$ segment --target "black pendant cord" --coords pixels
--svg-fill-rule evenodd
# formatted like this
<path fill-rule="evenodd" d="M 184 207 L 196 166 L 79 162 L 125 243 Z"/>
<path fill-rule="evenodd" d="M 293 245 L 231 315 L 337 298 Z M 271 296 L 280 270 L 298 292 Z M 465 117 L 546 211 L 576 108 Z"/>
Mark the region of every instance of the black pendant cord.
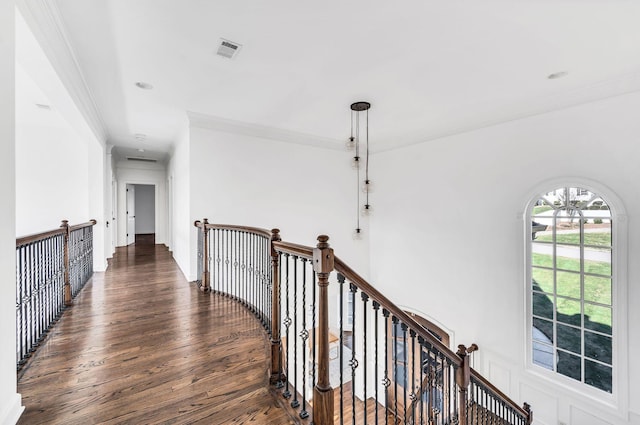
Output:
<path fill-rule="evenodd" d="M 360 167 L 359 158 L 360 160 L 359 151 L 359 146 L 360 142 L 359 131 L 360 126 L 359 123 L 359 113 L 356 112 L 356 158 L 358 158 L 358 161 L 356 169 L 357 178 L 356 191 L 356 217 L 357 219 L 356 232 L 359 233 L 361 232 L 360 221 Z"/>
<path fill-rule="evenodd" d="M 364 208 L 369 208 L 369 191 L 370 187 L 369 174 L 369 111 L 367 108 L 366 113 L 366 148 L 365 179 L 366 195 L 365 193 L 366 199 L 366 207 Z"/>

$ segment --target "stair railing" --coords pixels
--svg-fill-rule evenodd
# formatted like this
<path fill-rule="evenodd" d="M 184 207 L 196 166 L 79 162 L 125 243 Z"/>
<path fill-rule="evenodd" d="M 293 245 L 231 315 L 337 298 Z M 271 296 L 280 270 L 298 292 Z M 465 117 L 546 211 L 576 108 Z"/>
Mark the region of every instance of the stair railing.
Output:
<path fill-rule="evenodd" d="M 440 341 L 439 337 L 421 325 L 377 290 L 334 254 L 326 236 L 321 235 L 315 248 L 282 241 L 279 229 L 267 230 L 243 226 L 212 224 L 205 219 L 194 223 L 198 230 L 198 284 L 203 291 L 222 294 L 238 300 L 256 315 L 271 337 L 271 361 L 270 380 L 276 390 L 304 420 L 310 418 L 315 425 L 338 424 L 491 424 L 530 425 L 533 414 L 527 404 L 520 407 L 470 367 L 470 354 L 479 347 L 459 345 L 457 353 L 451 350 Z"/>
<path fill-rule="evenodd" d="M 41 343 L 50 329 L 58 320 L 66 307 L 70 306 L 74 298 L 93 274 L 93 228 L 95 220 L 80 224 L 70 226 L 67 220 L 63 220 L 60 228 L 23 237 L 16 238 L 16 342 L 17 370 L 21 370 L 28 359 Z"/>

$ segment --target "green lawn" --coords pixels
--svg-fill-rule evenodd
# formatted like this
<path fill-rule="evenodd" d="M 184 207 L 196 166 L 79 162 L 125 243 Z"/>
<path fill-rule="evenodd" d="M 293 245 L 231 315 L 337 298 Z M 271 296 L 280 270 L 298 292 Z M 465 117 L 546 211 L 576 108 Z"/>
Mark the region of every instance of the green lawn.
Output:
<path fill-rule="evenodd" d="M 592 323 L 611 327 L 611 308 L 597 305 L 591 302 L 611 306 L 611 264 L 606 262 L 598 262 L 585 260 L 584 265 L 585 273 L 595 274 L 599 276 L 584 275 L 584 286 L 585 314 Z M 556 308 L 557 312 L 568 317 L 580 314 L 581 305 L 579 301 L 582 297 L 582 288 L 580 282 L 580 263 L 577 259 L 562 257 L 557 257 L 557 264 L 556 281 L 557 285 L 555 293 L 558 297 Z M 532 278 L 542 291 L 546 293 L 546 297 L 552 302 L 554 291 L 554 271 L 535 267 L 553 267 L 552 255 L 532 253 Z"/>
<path fill-rule="evenodd" d="M 554 209 L 550 206 L 545 204 L 545 205 L 534 206 L 532 214 L 535 215 L 540 214 L 542 213 Z"/>
<path fill-rule="evenodd" d="M 587 245 L 607 247 L 611 247 L 611 231 L 607 232 L 586 232 L 584 235 L 584 244 Z M 558 233 L 556 236 L 558 244 L 567 244 L 580 245 L 580 232 L 575 233 Z M 546 242 L 552 242 L 552 234 L 546 234 L 542 235 L 538 234 L 535 241 Z"/>

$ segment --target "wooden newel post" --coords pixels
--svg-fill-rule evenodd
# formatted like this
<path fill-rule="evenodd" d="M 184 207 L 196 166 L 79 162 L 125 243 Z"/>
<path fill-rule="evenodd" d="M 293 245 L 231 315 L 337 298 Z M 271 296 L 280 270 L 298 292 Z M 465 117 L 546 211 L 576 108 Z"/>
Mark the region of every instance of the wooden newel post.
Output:
<path fill-rule="evenodd" d="M 64 254 L 64 300 L 65 306 L 70 306 L 72 303 L 72 294 L 70 282 L 70 267 L 69 244 L 69 229 L 68 220 L 62 220 L 62 223 L 60 227 L 65 229 L 64 238 L 64 245 L 63 250 Z"/>
<path fill-rule="evenodd" d="M 318 369 L 317 382 L 314 389 L 313 408 L 313 425 L 332 425 L 334 421 L 334 397 L 329 378 L 329 331 L 328 308 L 328 292 L 329 276 L 334 267 L 334 254 L 328 243 L 329 237 L 325 235 L 319 235 L 317 247 L 313 252 L 313 264 L 318 280 L 319 293 L 318 297 Z"/>
<path fill-rule="evenodd" d="M 200 288 L 202 291 L 207 292 L 210 290 L 210 283 L 209 260 L 209 230 L 206 225 L 209 224 L 208 219 L 204 218 L 202 223 L 203 239 L 203 255 L 202 262 L 203 260 L 202 268 L 203 272 L 202 277 L 202 284 Z"/>
<path fill-rule="evenodd" d="M 283 382 L 282 369 L 282 358 L 280 328 L 280 284 L 279 261 L 279 255 L 275 248 L 273 243 L 281 241 L 280 233 L 280 229 L 272 229 L 271 242 L 272 278 L 272 307 L 271 330 L 271 366 L 270 383 L 279 385 Z"/>
<path fill-rule="evenodd" d="M 467 424 L 467 411 L 468 389 L 470 382 L 470 361 L 467 348 L 462 344 L 458 346 L 457 354 L 461 359 L 461 365 L 456 373 L 456 384 L 458 385 L 459 397 L 459 424 Z"/>
<path fill-rule="evenodd" d="M 533 423 L 533 411 L 531 410 L 531 406 L 527 403 L 525 402 L 523 406 L 523 411 L 524 409 L 527 413 L 527 424 L 530 425 Z"/>

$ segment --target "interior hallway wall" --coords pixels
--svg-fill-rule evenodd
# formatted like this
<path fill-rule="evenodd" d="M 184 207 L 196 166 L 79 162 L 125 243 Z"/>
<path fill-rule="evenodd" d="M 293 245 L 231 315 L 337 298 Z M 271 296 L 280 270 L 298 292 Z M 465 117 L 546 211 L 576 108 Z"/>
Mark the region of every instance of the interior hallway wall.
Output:
<path fill-rule="evenodd" d="M 15 309 L 15 283 L 15 259 L 15 122 L 15 67 L 14 2 L 10 0 L 0 0 L 0 196 L 3 200 L 3 206 L 0 210 L 0 279 L 4 284 L 0 285 L 0 341 L 15 341 L 15 328 L 16 324 Z M 3 342 L 0 346 L 0 424 L 14 424 L 23 410 L 20 394 L 17 393 L 16 376 L 16 357 L 15 344 Z"/>

